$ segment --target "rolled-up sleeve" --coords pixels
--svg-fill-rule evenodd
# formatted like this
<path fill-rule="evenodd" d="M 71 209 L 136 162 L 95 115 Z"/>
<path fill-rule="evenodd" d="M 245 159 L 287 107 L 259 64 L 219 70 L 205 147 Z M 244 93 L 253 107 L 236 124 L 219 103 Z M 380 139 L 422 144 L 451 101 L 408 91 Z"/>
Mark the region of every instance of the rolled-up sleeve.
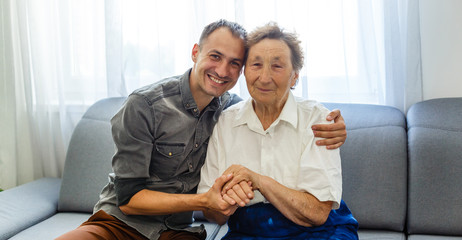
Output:
<path fill-rule="evenodd" d="M 333 201 L 333 209 L 338 209 L 340 205 L 342 194 L 342 176 L 340 152 L 338 149 L 329 150 L 322 146 L 318 146 L 314 143 L 321 138 L 315 138 L 310 140 L 302 154 L 299 169 L 297 183 L 297 189 L 308 192 L 314 196 L 320 201 Z M 329 110 L 322 108 L 321 113 L 316 115 L 320 118 L 316 122 L 325 124 L 330 123 L 322 119 L 329 114 Z M 308 135 L 312 135 L 311 129 L 307 129 L 311 133 Z"/>
<path fill-rule="evenodd" d="M 146 188 L 146 181 L 149 177 L 149 169 L 153 147 L 154 135 L 153 131 L 154 121 L 152 108 L 142 95 L 131 94 L 128 98 L 125 104 L 117 114 L 111 119 L 113 139 L 115 143 L 117 151 L 112 160 L 113 170 L 116 176 L 114 181 L 118 206 L 124 205 L 129 202 L 132 196 L 141 190 Z"/>
<path fill-rule="evenodd" d="M 342 179 L 340 157 L 337 150 L 325 150 L 320 147 L 316 146 L 320 151 L 315 151 L 311 150 L 304 153 L 302 159 L 299 170 L 297 188 L 310 193 L 320 201 L 330 201 L 334 202 L 333 209 L 337 209 L 340 205 L 342 192 Z"/>

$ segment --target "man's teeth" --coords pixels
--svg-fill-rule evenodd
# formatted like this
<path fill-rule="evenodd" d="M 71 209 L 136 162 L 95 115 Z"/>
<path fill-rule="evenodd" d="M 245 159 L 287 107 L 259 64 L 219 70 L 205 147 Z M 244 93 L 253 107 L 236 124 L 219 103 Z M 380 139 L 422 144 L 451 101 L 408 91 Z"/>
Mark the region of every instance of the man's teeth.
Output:
<path fill-rule="evenodd" d="M 211 80 L 219 84 L 221 84 L 225 83 L 225 81 L 221 81 L 217 79 L 212 76 L 209 76 Z"/>

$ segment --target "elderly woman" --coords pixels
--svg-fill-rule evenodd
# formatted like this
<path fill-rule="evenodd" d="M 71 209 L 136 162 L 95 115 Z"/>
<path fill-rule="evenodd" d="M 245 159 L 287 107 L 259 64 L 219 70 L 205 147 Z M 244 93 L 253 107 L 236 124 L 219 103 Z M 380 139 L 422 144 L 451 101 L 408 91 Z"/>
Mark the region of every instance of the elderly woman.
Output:
<path fill-rule="evenodd" d="M 303 56 L 299 42 L 294 34 L 285 32 L 275 24 L 271 23 L 255 30 L 248 36 L 249 51 L 244 73 L 251 98 L 223 112 L 210 139 L 206 162 L 201 171 L 201 180 L 197 192 L 206 192 L 220 175 L 232 174 L 233 178 L 223 187 L 223 198 L 231 204 L 235 203 L 236 207 L 234 214 L 229 217 L 209 210 L 204 210 L 204 215 L 210 220 L 222 224 L 228 221 L 229 231 L 223 239 L 357 239 L 357 222 L 341 198 L 342 194 L 342 180 L 339 150 L 328 150 L 315 144 L 316 139 L 310 129 L 313 124 L 323 123 L 329 111 L 318 102 L 295 98 L 291 91 L 298 79 L 303 63 Z"/>

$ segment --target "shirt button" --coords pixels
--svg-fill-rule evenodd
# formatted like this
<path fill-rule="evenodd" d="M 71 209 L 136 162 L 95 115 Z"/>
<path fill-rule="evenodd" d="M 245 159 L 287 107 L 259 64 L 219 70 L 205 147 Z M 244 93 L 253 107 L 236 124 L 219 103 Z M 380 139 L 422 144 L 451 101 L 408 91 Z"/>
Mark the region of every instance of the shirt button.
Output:
<path fill-rule="evenodd" d="M 194 108 L 193 111 L 196 112 L 199 110 L 196 108 Z"/>
<path fill-rule="evenodd" d="M 170 152 L 167 154 L 170 156 L 172 156 L 172 153 Z"/>
<path fill-rule="evenodd" d="M 193 166 L 190 162 L 189 164 L 189 169 L 192 170 L 193 170 Z"/>
<path fill-rule="evenodd" d="M 195 146 L 197 149 L 199 145 L 196 143 Z"/>
<path fill-rule="evenodd" d="M 186 107 L 190 107 L 190 106 L 189 102 L 187 105 L 186 103 Z"/>

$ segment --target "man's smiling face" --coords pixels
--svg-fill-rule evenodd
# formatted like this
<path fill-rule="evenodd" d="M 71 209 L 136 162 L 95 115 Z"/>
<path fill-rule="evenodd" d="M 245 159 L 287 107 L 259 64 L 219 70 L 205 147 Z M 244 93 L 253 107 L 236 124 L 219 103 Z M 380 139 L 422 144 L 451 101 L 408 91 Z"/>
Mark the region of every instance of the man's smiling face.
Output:
<path fill-rule="evenodd" d="M 245 53 L 244 40 L 238 37 L 233 36 L 230 30 L 224 26 L 213 31 L 204 42 L 200 46 L 196 44 L 193 49 L 192 54 L 192 58 L 194 62 L 194 66 L 191 73 L 191 91 L 200 91 L 200 95 L 206 95 L 216 97 L 220 96 L 235 85 L 241 73 L 242 67 L 244 63 L 244 55 Z"/>

